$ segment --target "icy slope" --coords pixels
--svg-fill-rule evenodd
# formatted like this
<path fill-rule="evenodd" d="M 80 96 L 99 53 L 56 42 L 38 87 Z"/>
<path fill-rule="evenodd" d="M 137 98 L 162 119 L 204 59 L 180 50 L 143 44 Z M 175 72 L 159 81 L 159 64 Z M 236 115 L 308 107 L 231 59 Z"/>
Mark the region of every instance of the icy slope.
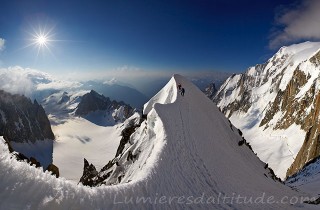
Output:
<path fill-rule="evenodd" d="M 60 178 L 56 179 L 48 174 L 10 158 L 4 144 L 0 140 L 0 190 L 0 209 L 120 209 L 300 209 L 306 206 L 310 209 L 314 207 L 297 202 L 293 205 L 288 203 L 293 196 L 301 196 L 287 187 L 267 177 L 269 171 L 264 169 L 264 164 L 245 146 L 238 146 L 238 141 L 242 139 L 235 128 L 231 126 L 228 121 L 213 103 L 196 87 L 179 75 L 175 75 L 161 91 L 145 105 L 145 112 L 148 116 L 144 130 L 136 130 L 152 138 L 143 140 L 143 148 L 149 148 L 141 152 L 138 158 L 127 171 L 132 171 L 128 176 L 127 183 L 111 186 L 103 186 L 95 188 L 90 188 L 77 185 Z M 176 87 L 179 82 L 187 90 L 184 97 L 178 95 Z M 139 133 L 135 133 L 132 140 L 141 141 Z"/>

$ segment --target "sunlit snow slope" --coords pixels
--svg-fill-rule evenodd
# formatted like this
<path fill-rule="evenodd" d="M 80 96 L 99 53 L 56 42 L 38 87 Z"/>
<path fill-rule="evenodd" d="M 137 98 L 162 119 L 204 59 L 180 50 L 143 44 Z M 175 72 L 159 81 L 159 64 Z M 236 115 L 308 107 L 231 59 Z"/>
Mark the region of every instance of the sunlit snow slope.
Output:
<path fill-rule="evenodd" d="M 83 118 L 70 118 L 65 123 L 53 126 L 53 130 L 57 139 L 54 143 L 53 156 L 53 161 L 59 168 L 60 172 L 60 176 L 67 178 L 68 180 L 79 181 L 83 172 L 83 159 L 85 158 L 96 166 L 99 171 L 109 160 L 113 158 L 116 153 L 121 137 L 121 124 L 112 126 L 99 126 Z"/>
<path fill-rule="evenodd" d="M 128 183 L 111 186 L 92 188 L 80 186 L 61 178 L 57 179 L 42 171 L 12 159 L 5 148 L 4 144 L 0 140 L 0 209 L 105 209 L 300 209 L 307 204 L 298 204 L 290 205 L 288 199 L 284 199 L 283 204 L 279 203 L 285 195 L 289 199 L 293 196 L 300 196 L 289 188 L 267 177 L 269 172 L 264 168 L 264 164 L 245 146 L 238 146 L 238 141 L 242 139 L 235 128 L 230 126 L 229 122 L 213 103 L 197 88 L 181 76 L 175 75 L 163 89 L 145 105 L 144 113 L 148 115 L 146 132 L 153 138 L 143 143 L 153 145 L 147 150 L 142 150 L 137 160 L 131 165 L 135 170 L 129 170 L 131 179 Z M 186 90 L 185 97 L 180 96 L 176 87 L 176 83 L 181 83 Z M 269 196 L 274 196 L 270 205 L 266 203 Z M 258 200 L 258 204 L 253 203 L 257 198 L 263 196 L 263 200 Z M 234 201 L 238 196 L 242 197 L 238 202 Z M 244 203 L 244 197 L 250 202 Z M 136 133 L 133 137 L 139 139 Z M 314 206 L 307 206 L 309 210 Z"/>

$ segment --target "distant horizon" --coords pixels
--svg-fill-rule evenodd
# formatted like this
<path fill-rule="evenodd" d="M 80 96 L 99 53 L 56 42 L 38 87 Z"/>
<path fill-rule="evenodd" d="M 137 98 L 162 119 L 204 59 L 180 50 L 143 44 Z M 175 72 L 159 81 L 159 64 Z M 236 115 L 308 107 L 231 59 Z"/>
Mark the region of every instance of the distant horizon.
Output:
<path fill-rule="evenodd" d="M 42 91 L 63 91 L 72 92 L 83 88 L 87 90 L 90 85 L 90 81 L 94 83 L 92 89 L 98 91 L 95 88 L 101 89 L 101 85 L 113 85 L 119 85 L 127 88 L 131 88 L 149 98 L 153 96 L 167 83 L 174 74 L 181 74 L 195 83 L 199 88 L 204 90 L 211 82 L 215 82 L 219 86 L 225 79 L 231 75 L 231 73 L 217 72 L 175 72 L 171 74 L 167 72 L 160 75 L 156 74 L 143 74 L 147 72 L 135 72 L 135 76 L 126 76 L 125 72 L 121 74 L 107 75 L 102 76 L 101 74 L 97 75 L 93 74 L 92 78 L 87 77 L 86 79 L 80 80 L 76 78 L 69 79 L 63 75 L 57 77 L 46 72 L 28 68 L 24 68 L 17 66 L 13 67 L 5 68 L 0 68 L 0 89 L 15 94 L 17 93 L 35 99 L 33 96 Z M 106 90 L 109 88 L 106 86 Z"/>

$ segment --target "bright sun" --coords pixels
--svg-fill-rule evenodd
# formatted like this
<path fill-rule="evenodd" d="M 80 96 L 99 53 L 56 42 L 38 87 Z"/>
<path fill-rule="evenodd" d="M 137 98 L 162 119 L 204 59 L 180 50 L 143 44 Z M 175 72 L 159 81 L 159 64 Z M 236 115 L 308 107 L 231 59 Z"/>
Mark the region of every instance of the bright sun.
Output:
<path fill-rule="evenodd" d="M 53 41 L 57 41 L 52 39 L 54 35 L 55 34 L 52 34 L 54 27 L 48 29 L 46 26 L 42 27 L 39 26 L 38 28 L 32 27 L 33 33 L 28 33 L 31 35 L 31 39 L 29 40 L 33 41 L 27 46 L 31 46 L 33 45 L 37 47 L 38 48 L 38 52 L 43 49 L 47 49 L 50 50 L 49 48 Z"/>
<path fill-rule="evenodd" d="M 54 57 L 54 55 L 51 50 L 50 48 L 53 47 L 54 42 L 62 41 L 64 40 L 58 40 L 54 39 L 55 34 L 53 33 L 54 27 L 49 28 L 46 26 L 42 26 L 44 27 L 37 26 L 39 27 L 32 27 L 32 32 L 26 32 L 30 35 L 30 39 L 27 39 L 31 42 L 29 44 L 22 48 L 33 47 L 37 50 L 36 51 L 35 59 L 37 59 L 40 54 L 43 55 L 48 52 Z"/>
<path fill-rule="evenodd" d="M 37 40 L 37 44 L 41 45 L 39 46 L 45 45 L 46 45 L 46 44 L 48 40 L 46 36 L 42 35 L 40 35 L 39 37 L 38 35 L 36 42 Z"/>
<path fill-rule="evenodd" d="M 34 46 L 35 46 L 37 50 L 36 59 L 40 53 L 45 53 L 45 51 L 47 51 L 52 54 L 50 47 L 51 47 L 53 42 L 58 40 L 54 40 L 52 39 L 54 35 L 53 33 L 52 35 L 53 28 L 50 28 L 48 31 L 45 26 L 44 28 L 39 27 L 38 29 L 34 28 L 31 29 L 33 29 L 33 33 L 29 33 L 31 36 L 31 40 L 30 38 L 31 43 L 25 47 Z"/>

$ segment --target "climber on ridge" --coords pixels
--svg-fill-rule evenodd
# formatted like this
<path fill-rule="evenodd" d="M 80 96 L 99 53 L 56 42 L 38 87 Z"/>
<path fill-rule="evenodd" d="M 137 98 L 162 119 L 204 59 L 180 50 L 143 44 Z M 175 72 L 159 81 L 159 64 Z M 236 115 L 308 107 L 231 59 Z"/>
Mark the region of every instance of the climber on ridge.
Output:
<path fill-rule="evenodd" d="M 185 89 L 183 88 L 181 88 L 181 94 L 183 97 L 185 93 Z"/>

